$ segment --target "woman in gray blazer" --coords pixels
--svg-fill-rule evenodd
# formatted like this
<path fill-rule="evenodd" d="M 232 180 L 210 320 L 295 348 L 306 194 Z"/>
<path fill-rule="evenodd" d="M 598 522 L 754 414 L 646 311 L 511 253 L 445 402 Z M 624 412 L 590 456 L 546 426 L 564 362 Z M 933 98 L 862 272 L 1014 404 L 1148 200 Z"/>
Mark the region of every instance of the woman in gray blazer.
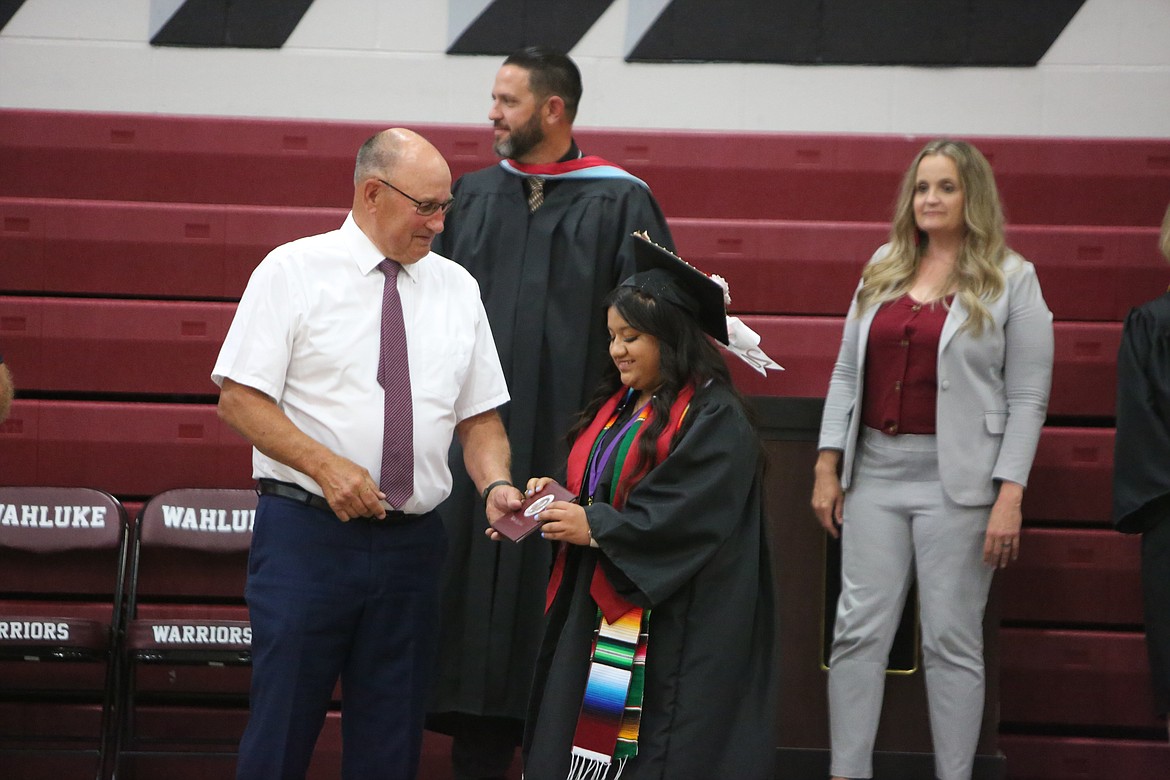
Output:
<path fill-rule="evenodd" d="M 965 142 L 941 139 L 923 147 L 904 176 L 888 243 L 877 250 L 866 267 L 850 307 L 823 414 L 811 507 L 827 532 L 842 539 L 842 574 L 828 682 L 833 778 L 872 778 L 872 751 L 883 699 L 885 670 L 898 619 L 912 579 L 918 578 L 923 657 L 937 776 L 942 780 L 970 779 L 981 722 L 984 690 L 982 620 L 992 575 L 1019 555 L 1022 496 L 1046 414 L 1053 359 L 1052 316 L 1045 303 L 1033 265 L 1005 246 L 1003 214 L 990 165 L 978 150 Z"/>

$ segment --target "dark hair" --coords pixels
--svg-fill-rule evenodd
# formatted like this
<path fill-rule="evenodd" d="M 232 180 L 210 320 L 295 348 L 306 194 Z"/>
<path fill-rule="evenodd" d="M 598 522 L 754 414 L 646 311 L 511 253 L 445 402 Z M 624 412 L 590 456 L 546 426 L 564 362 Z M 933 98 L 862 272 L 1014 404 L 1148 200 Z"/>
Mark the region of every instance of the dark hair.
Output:
<path fill-rule="evenodd" d="M 633 474 L 641 476 L 653 465 L 657 455 L 657 441 L 669 420 L 670 411 L 682 389 L 692 383 L 697 391 L 709 383 L 725 387 L 739 402 L 746 414 L 747 405 L 731 381 L 730 374 L 722 356 L 692 315 L 673 303 L 661 301 L 631 287 L 618 287 L 606 297 L 604 304 L 615 308 L 632 328 L 656 338 L 659 346 L 659 369 L 663 381 L 650 402 L 652 415 L 640 438 Z M 596 391 L 568 434 L 570 443 L 586 430 L 604 403 L 621 387 L 620 375 L 611 360 Z M 670 449 L 674 448 L 694 420 L 689 413 L 671 440 Z"/>
<path fill-rule="evenodd" d="M 557 95 L 563 99 L 570 124 L 575 118 L 583 90 L 579 69 L 568 56 L 551 48 L 540 46 L 530 46 L 510 54 L 503 64 L 522 68 L 529 73 L 529 87 L 535 96 L 542 101 L 553 95 Z"/>

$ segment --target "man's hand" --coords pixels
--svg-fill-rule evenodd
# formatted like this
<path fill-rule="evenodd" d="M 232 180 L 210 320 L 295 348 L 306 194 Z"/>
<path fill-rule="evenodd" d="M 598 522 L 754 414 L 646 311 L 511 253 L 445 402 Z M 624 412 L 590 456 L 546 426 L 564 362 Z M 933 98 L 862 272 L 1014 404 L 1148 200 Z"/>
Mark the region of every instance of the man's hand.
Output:
<path fill-rule="evenodd" d="M 524 496 L 518 488 L 510 485 L 502 485 L 493 489 L 489 494 L 486 509 L 487 518 L 490 525 L 506 515 L 519 509 L 523 501 Z M 489 526 L 486 533 L 493 541 L 498 541 L 503 538 Z"/>
<path fill-rule="evenodd" d="M 243 436 L 264 454 L 309 476 L 320 485 L 331 508 L 342 521 L 364 516 L 385 517 L 386 511 L 381 502 L 385 497 L 368 471 L 317 442 L 298 429 L 271 398 L 256 389 L 224 378 L 217 409 L 220 418 Z"/>
<path fill-rule="evenodd" d="M 325 460 L 311 477 L 321 486 L 325 498 L 339 519 L 344 522 L 357 517 L 374 517 L 382 519 L 386 516 L 386 509 L 382 502 L 387 498 L 367 470 L 344 457 L 334 455 Z"/>

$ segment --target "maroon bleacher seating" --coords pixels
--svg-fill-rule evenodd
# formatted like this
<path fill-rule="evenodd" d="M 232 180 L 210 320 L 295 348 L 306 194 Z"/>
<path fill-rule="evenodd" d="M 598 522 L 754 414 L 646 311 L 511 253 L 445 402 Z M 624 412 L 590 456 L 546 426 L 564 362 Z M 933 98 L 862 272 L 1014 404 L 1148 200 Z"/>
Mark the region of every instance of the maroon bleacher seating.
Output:
<path fill-rule="evenodd" d="M 1024 498 L 1023 513 L 1028 522 L 1046 521 L 1104 525 L 1109 522 L 1112 496 L 1113 428 L 1046 427 L 1042 434 Z"/>
<path fill-rule="evenodd" d="M 251 203 L 263 205 L 345 205 L 352 199 L 352 167 L 357 147 L 380 127 L 350 123 L 226 119 L 169 116 L 7 111 L 0 127 L 0 168 L 7 170 L 3 194 L 47 198 L 59 197 L 189 203 Z"/>
<path fill-rule="evenodd" d="M 733 138 L 710 132 L 637 132 L 600 131 L 578 133 L 583 148 L 624 165 L 650 182 L 667 215 L 735 219 L 792 219 L 889 221 L 900 177 L 927 137 L 774 133 L 735 133 Z M 1010 221 L 1016 224 L 1099 225 L 1156 225 L 1170 195 L 1170 142 L 1148 139 L 970 138 L 992 162 Z"/>
<path fill-rule="evenodd" d="M 838 317 L 765 316 L 743 316 L 743 321 L 760 335 L 762 349 L 786 370 L 762 376 L 734 357 L 727 360 L 740 391 L 750 395 L 817 398 L 825 396 L 839 347 L 844 319 Z M 1055 326 L 1055 355 L 1053 385 L 1048 412 L 1050 416 L 1111 418 L 1115 410 L 1115 382 L 1101 380 L 1114 375 L 1121 328 L 1119 323 L 1091 323 L 1057 322 Z"/>
<path fill-rule="evenodd" d="M 238 299 L 252 270 L 271 249 L 294 238 L 340 227 L 346 208 L 271 207 L 207 204 L 118 202 L 17 197 L 0 197 L 0 292 L 54 293 L 156 298 Z"/>
<path fill-rule="evenodd" d="M 0 170 L 6 170 L 0 195 L 174 202 L 339 207 L 350 203 L 353 154 L 360 142 L 382 127 L 371 123 L 6 110 L 0 128 Z M 576 136 L 585 150 L 619 163 L 650 182 L 667 215 L 727 219 L 788 219 L 888 221 L 901 174 L 926 137 L 779 133 L 718 133 L 699 131 L 580 130 Z M 1170 197 L 1170 144 L 1150 139 L 975 138 L 971 138 L 993 162 L 1011 221 L 1017 224 L 1103 225 L 1155 225 Z M 448 158 L 455 175 L 494 163 L 487 122 L 463 126 L 416 125 Z"/>
<path fill-rule="evenodd" d="M 125 757 L 126 768 L 134 770 L 133 778 L 170 778 L 174 780 L 215 780 L 234 777 L 236 756 L 227 752 L 177 755 L 168 752 L 190 748 L 193 735 L 198 735 L 210 744 L 227 745 L 238 739 L 245 725 L 247 713 L 239 708 L 205 706 L 194 715 L 191 707 L 147 703 L 142 705 L 138 734 L 142 742 L 158 749 L 159 754 L 138 754 Z M 327 713 L 305 780 L 337 780 L 341 763 L 341 712 L 335 709 Z M 438 779 L 450 772 L 449 741 L 428 733 L 428 739 L 424 741 L 423 765 L 440 769 L 429 774 L 419 774 L 419 778 Z M 437 743 L 427 755 L 428 742 Z M 440 755 L 437 751 L 440 747 L 447 748 Z M 521 780 L 517 773 L 514 780 Z"/>
<path fill-rule="evenodd" d="M 12 365 L 21 366 L 21 385 L 30 391 L 210 395 L 218 392 L 208 376 L 235 310 L 235 303 L 138 301 L 0 296 L 5 354 Z M 736 361 L 730 363 L 740 389 L 751 395 L 818 398 L 825 393 L 839 346 L 843 321 L 841 317 L 745 316 L 743 321 L 761 335 L 761 346 L 787 370 L 762 376 Z M 1099 378 L 1115 370 L 1121 325 L 1114 323 L 1060 323 L 1055 324 L 1056 350 L 1050 415 L 1110 417 L 1115 410 L 1115 387 Z"/>
<path fill-rule="evenodd" d="M 670 225 L 680 256 L 705 271 L 726 277 L 732 292 L 732 311 L 742 314 L 845 315 L 864 264 L 889 235 L 885 222 L 813 222 L 672 218 Z M 1118 321 L 1132 308 L 1165 290 L 1166 264 L 1157 251 L 1157 227 L 1016 225 L 1009 228 L 1008 241 L 1013 248 L 1035 264 L 1047 302 L 1057 320 Z"/>
<path fill-rule="evenodd" d="M 255 265 L 275 246 L 303 235 L 334 229 L 344 220 L 345 208 L 324 208 L 85 201 L 0 197 L 0 292 L 97 294 L 157 298 L 237 299 Z M 669 221 L 681 256 L 702 269 L 727 277 L 733 292 L 732 310 L 742 314 L 844 315 L 862 266 L 887 235 L 885 223 L 673 218 Z M 1164 289 L 1165 265 L 1156 250 L 1156 227 L 1082 226 L 1024 226 L 1009 229 L 1011 245 L 1037 265 L 1046 298 L 1057 319 L 1114 321 Z"/>
<path fill-rule="evenodd" d="M 1165 725 L 1156 718 L 1143 635 L 1132 631 L 1090 631 L 1006 628 L 1001 630 L 1001 654 L 1000 681 L 1002 722 L 1014 724 L 1058 724 L 1068 726 L 1106 726 L 1160 729 L 1165 737 Z"/>
<path fill-rule="evenodd" d="M 1035 264 L 1046 301 L 1057 320 L 1083 320 L 1122 321 L 1131 308 L 1159 295 L 1166 290 L 1166 263 L 1157 250 L 1158 232 L 1155 222 L 1146 227 L 1117 226 L 1027 225 L 1010 225 L 1007 234 L 1010 246 Z"/>
<path fill-rule="evenodd" d="M 1057 736 L 1035 736 L 1006 734 L 1000 737 L 1000 747 L 1006 757 L 1011 780 L 1104 780 L 1108 778 L 1155 778 L 1164 776 L 1166 767 L 1170 766 L 1170 745 L 1165 740 L 1111 739 Z"/>
<path fill-rule="evenodd" d="M 1019 560 L 997 574 L 1001 587 L 1011 596 L 1001 601 L 1001 619 L 1018 622 L 1027 621 L 1046 624 L 1118 625 L 1129 626 L 1140 625 L 1143 619 L 1140 577 L 1140 538 L 1103 529 L 1025 528 L 1021 536 L 1021 550 Z"/>
<path fill-rule="evenodd" d="M 1048 411 L 1049 416 L 1086 416 L 1110 418 L 1115 414 L 1116 402 L 1116 364 L 1121 335 L 1121 323 L 1073 322 L 1057 321 L 1054 326 L 1055 343 L 1052 388 Z"/>
<path fill-rule="evenodd" d="M 21 387 L 29 390 L 104 393 L 215 395 L 218 391 L 209 376 L 237 304 L 188 301 L 148 301 L 82 298 L 0 297 L 3 325 L 2 334 L 6 359 L 19 369 Z"/>
<path fill-rule="evenodd" d="M 229 118 L 5 110 L 0 127 L 0 170 L 6 170 L 0 195 L 27 197 L 210 204 L 234 203 L 273 206 L 347 206 L 352 200 L 352 173 L 357 149 L 364 140 L 385 127 L 381 124 L 314 120 Z M 477 127 L 415 126 L 444 152 L 455 176 L 490 163 L 493 158 L 490 126 Z"/>
<path fill-rule="evenodd" d="M 181 483 L 195 486 L 245 488 L 251 486 L 251 449 L 247 442 L 218 419 L 214 405 L 204 404 L 17 400 L 8 419 L 0 428 L 0 472 L 6 481 L 35 485 L 53 482 L 68 486 L 100 485 L 116 495 L 149 496 Z"/>

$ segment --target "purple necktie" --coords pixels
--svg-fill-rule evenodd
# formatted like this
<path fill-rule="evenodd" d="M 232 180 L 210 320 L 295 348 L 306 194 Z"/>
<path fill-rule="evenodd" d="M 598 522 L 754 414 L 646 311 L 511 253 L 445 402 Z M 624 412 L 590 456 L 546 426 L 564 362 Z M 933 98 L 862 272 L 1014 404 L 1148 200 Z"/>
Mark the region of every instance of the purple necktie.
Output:
<path fill-rule="evenodd" d="M 402 267 L 396 262 L 385 258 L 378 266 L 384 276 L 380 353 L 377 378 L 384 391 L 384 430 L 380 487 L 394 509 L 401 509 L 414 492 L 413 469 L 413 429 L 412 404 L 407 345 L 402 306 L 397 287 L 397 276 Z"/>

